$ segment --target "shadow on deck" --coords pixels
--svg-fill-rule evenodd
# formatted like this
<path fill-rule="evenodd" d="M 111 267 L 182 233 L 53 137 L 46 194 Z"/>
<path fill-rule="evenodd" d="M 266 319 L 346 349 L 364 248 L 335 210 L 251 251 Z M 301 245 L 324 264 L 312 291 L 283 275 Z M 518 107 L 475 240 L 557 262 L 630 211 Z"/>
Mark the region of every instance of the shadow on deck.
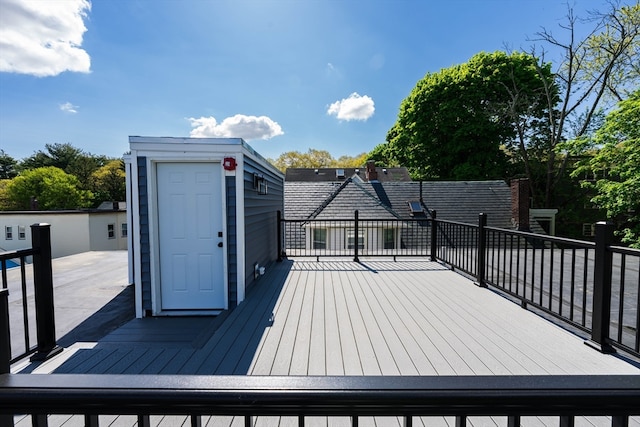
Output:
<path fill-rule="evenodd" d="M 54 373 L 135 374 L 247 374 L 252 358 L 248 356 L 255 354 L 264 331 L 270 324 L 274 307 L 292 264 L 291 260 L 273 265 L 269 272 L 258 281 L 242 304 L 215 317 L 153 317 L 131 320 L 119 328 L 102 337 L 93 348 L 80 348 L 67 360 L 55 369 Z M 134 304 L 129 295 L 124 292 L 61 341 L 68 345 L 73 342 L 90 341 L 94 330 L 102 329 L 103 313 L 118 311 L 113 307 Z M 33 372 L 36 365 L 30 365 L 23 373 Z"/>

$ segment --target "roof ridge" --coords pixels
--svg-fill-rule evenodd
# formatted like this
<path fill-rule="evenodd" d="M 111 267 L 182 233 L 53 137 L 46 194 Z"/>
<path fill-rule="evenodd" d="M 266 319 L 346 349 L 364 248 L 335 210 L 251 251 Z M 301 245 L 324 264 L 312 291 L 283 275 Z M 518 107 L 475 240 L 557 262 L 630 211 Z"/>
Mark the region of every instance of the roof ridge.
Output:
<path fill-rule="evenodd" d="M 365 188 L 360 183 L 354 182 L 353 182 L 356 186 L 360 188 L 364 193 L 378 203 L 378 205 L 382 207 L 394 216 L 399 219 L 402 217 L 394 210 L 381 201 L 380 199 L 372 194 Z M 369 181 L 369 184 L 373 185 L 373 183 Z"/>
<path fill-rule="evenodd" d="M 353 178 L 349 177 L 331 194 L 306 218 L 309 219 L 313 219 L 317 217 L 337 196 L 348 184 L 350 181 L 351 183 Z"/>

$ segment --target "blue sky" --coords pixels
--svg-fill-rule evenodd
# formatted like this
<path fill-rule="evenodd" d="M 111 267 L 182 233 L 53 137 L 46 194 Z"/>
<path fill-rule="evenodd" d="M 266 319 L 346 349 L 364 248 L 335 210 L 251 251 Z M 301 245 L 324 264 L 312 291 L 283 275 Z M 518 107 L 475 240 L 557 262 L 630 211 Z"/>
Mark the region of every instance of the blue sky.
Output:
<path fill-rule="evenodd" d="M 0 148 L 16 159 L 26 158 L 49 143 L 69 143 L 90 153 L 118 157 L 128 150 L 128 136 L 201 136 L 244 137 L 262 156 L 274 158 L 286 151 L 328 150 L 335 158 L 367 152 L 383 141 L 394 122 L 401 102 L 424 75 L 463 62 L 481 51 L 530 49 L 535 32 L 544 26 L 558 34 L 568 7 L 561 0 L 182 0 L 63 0 L 0 0 Z M 573 6 L 580 17 L 587 9 L 604 8 L 600 0 L 578 0 Z"/>

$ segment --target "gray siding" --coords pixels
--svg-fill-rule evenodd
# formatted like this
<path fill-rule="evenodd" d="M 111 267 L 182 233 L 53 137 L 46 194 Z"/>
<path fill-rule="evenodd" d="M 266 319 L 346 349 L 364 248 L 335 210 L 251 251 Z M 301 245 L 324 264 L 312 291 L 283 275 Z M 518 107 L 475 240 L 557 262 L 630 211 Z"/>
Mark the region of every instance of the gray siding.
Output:
<path fill-rule="evenodd" d="M 284 211 L 284 181 L 283 176 L 273 171 L 270 167 L 245 157 L 244 168 L 244 192 L 245 214 L 245 281 L 247 290 L 254 281 L 254 264 L 258 263 L 262 267 L 277 259 L 277 210 Z M 261 174 L 267 182 L 268 189 L 267 194 L 260 194 L 254 184 L 254 174 Z"/>
<path fill-rule="evenodd" d="M 227 252 L 228 274 L 228 292 L 229 308 L 234 308 L 237 304 L 237 287 L 238 279 L 237 270 L 238 256 L 237 233 L 237 223 L 236 208 L 237 206 L 235 177 L 231 176 L 227 176 L 225 180 L 226 201 L 227 213 Z"/>
<path fill-rule="evenodd" d="M 151 272 L 150 253 L 151 251 L 149 239 L 149 218 L 148 187 L 148 177 L 146 163 L 146 157 L 137 157 L 138 173 L 139 208 L 140 222 L 140 245 L 141 269 L 142 291 L 142 307 L 144 311 L 152 309 L 151 298 Z"/>

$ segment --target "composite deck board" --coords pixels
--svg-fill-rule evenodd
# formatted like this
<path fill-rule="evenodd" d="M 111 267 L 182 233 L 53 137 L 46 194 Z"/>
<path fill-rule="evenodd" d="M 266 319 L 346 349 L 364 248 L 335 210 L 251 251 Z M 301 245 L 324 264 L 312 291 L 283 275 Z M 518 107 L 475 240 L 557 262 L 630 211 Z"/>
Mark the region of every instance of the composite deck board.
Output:
<path fill-rule="evenodd" d="M 115 345 L 107 340 L 90 349 L 82 349 L 58 368 L 57 372 L 103 373 L 286 375 L 512 375 L 640 373 L 640 369 L 612 355 L 603 355 L 585 346 L 582 339 L 488 289 L 478 287 L 468 279 L 436 263 L 421 260 L 399 261 L 325 261 L 289 261 L 274 266 L 249 293 L 244 301 L 209 331 L 203 326 L 178 345 L 169 343 L 164 347 L 150 345 L 152 340 Z M 243 417 L 203 417 L 202 426 L 232 427 L 245 425 Z M 304 424 L 313 427 L 350 425 L 349 418 L 309 417 Z M 256 427 L 296 425 L 296 418 L 256 417 Z M 362 417 L 359 425 L 381 427 L 403 425 L 399 419 Z M 416 418 L 414 425 L 455 426 L 453 417 Z M 469 426 L 506 426 L 506 418 L 470 417 Z M 557 417 L 526 417 L 522 424 L 529 427 L 557 425 Z M 187 417 L 154 418 L 155 425 L 189 425 Z M 576 426 L 606 426 L 607 419 L 576 420 Z M 131 417 L 113 418 L 114 425 L 133 425 Z M 67 418 L 68 426 L 78 418 Z M 634 419 L 630 424 L 637 427 L 640 423 Z"/>

